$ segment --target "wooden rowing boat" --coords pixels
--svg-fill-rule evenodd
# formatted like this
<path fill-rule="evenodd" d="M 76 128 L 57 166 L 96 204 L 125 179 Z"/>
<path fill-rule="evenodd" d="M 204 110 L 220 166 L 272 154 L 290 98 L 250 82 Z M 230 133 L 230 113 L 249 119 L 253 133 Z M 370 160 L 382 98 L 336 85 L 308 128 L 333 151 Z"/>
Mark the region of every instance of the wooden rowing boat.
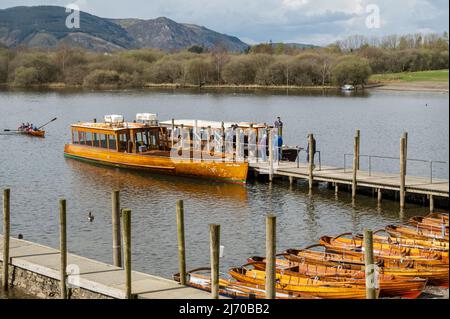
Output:
<path fill-rule="evenodd" d="M 373 244 L 374 254 L 382 257 L 386 256 L 390 258 L 393 256 L 397 256 L 401 258 L 406 256 L 433 259 L 440 259 L 444 264 L 448 264 L 449 260 L 449 255 L 448 251 L 421 247 L 406 247 L 387 242 L 374 241 Z M 360 252 L 364 251 L 364 240 L 360 237 L 354 236 L 350 233 L 346 233 L 333 238 L 324 235 L 321 239 L 321 243 L 323 244 L 330 250 L 341 252 L 342 250 L 347 252 Z M 350 238 L 343 236 L 353 236 Z"/>
<path fill-rule="evenodd" d="M 443 213 L 433 212 L 426 216 L 426 218 L 432 218 L 441 220 L 447 225 L 449 225 L 449 214 L 447 213 Z"/>
<path fill-rule="evenodd" d="M 342 282 L 365 286 L 365 273 L 364 269 L 356 270 L 343 269 L 338 266 L 333 267 L 322 265 L 303 263 L 297 263 L 284 259 L 276 259 L 276 268 L 277 272 L 287 275 L 305 277 L 315 277 L 328 282 Z M 380 268 L 378 277 L 380 292 L 380 297 L 399 297 L 411 299 L 418 298 L 422 293 L 427 283 L 427 279 L 419 278 L 410 278 L 384 274 Z M 266 267 L 265 257 L 253 257 L 248 260 L 256 269 L 265 271 Z"/>
<path fill-rule="evenodd" d="M 428 252 L 423 252 L 423 254 L 412 254 L 412 249 L 405 249 L 392 245 L 374 244 L 374 256 L 382 259 L 397 260 L 401 260 L 406 258 L 417 262 L 426 263 L 434 259 L 437 263 L 444 264 L 448 264 L 448 253 L 445 259 L 443 259 L 442 255 L 437 252 L 432 251 Z M 358 244 L 358 242 L 352 243 L 352 240 L 345 242 L 328 236 L 324 236 L 320 239 L 320 243 L 326 246 L 327 250 L 336 253 L 360 256 L 364 255 L 364 247 Z"/>
<path fill-rule="evenodd" d="M 46 132 L 42 130 L 23 130 L 19 129 L 17 132 L 17 133 L 25 135 L 33 136 L 34 137 L 45 138 L 45 134 Z"/>
<path fill-rule="evenodd" d="M 448 287 L 449 279 L 449 272 L 448 265 L 442 264 L 424 264 L 409 260 L 377 260 L 382 274 L 396 276 L 400 276 L 406 278 L 416 278 L 416 277 L 428 279 L 429 285 Z M 363 272 L 365 268 L 364 259 L 364 253 L 359 256 L 329 253 L 310 250 L 310 248 L 314 248 L 322 245 L 316 245 L 302 250 L 289 249 L 285 253 L 278 255 L 283 257 L 293 263 L 299 264 L 320 265 L 337 268 L 344 270 L 357 271 Z"/>
<path fill-rule="evenodd" d="M 347 284 L 341 283 L 331 283 L 322 281 L 318 279 L 305 278 L 297 276 L 287 275 L 283 275 L 277 272 L 276 277 L 276 288 L 286 292 L 301 293 L 306 293 L 320 298 L 331 299 L 366 299 L 366 289 L 358 285 Z M 229 274 L 236 280 L 240 282 L 249 283 L 261 286 L 265 284 L 265 272 L 256 269 L 250 264 L 238 268 L 234 268 L 229 271 Z"/>
<path fill-rule="evenodd" d="M 447 223 L 447 225 L 441 222 L 440 220 L 431 218 L 419 217 L 414 217 L 410 219 L 408 223 L 413 226 L 417 227 L 421 229 L 430 230 L 430 231 L 443 234 L 445 232 L 448 236 L 449 227 Z"/>
<path fill-rule="evenodd" d="M 431 240 L 438 241 L 449 242 L 449 238 L 448 234 L 443 237 L 441 232 L 436 232 L 424 229 L 416 228 L 405 226 L 400 226 L 390 225 L 386 227 L 386 231 L 391 235 L 395 237 L 402 237 L 418 239 L 423 240 Z"/>
<path fill-rule="evenodd" d="M 260 286 L 254 284 L 237 282 L 219 278 L 219 295 L 227 298 L 238 299 L 266 299 L 265 285 Z M 194 288 L 210 292 L 211 290 L 211 268 L 198 268 L 187 273 L 187 285 Z M 316 299 L 318 298 L 311 295 L 285 292 L 281 291 L 276 291 L 276 299 Z M 180 282 L 180 274 L 176 274 L 172 276 L 175 281 Z"/>
<path fill-rule="evenodd" d="M 328 251 L 326 246 L 320 244 L 313 245 L 300 250 L 296 249 L 289 249 L 284 253 L 279 255 L 294 261 L 299 262 L 317 263 L 327 265 L 334 266 L 338 264 L 347 269 L 355 269 L 357 270 L 364 266 L 364 255 L 362 252 L 358 254 L 354 252 L 350 253 L 343 252 L 339 253 Z M 404 269 L 438 267 L 447 267 L 447 265 L 440 260 L 430 260 L 426 258 L 414 258 L 407 256 L 403 258 L 382 258 L 379 256 L 374 256 L 376 262 L 379 267 L 390 268 L 400 268 Z M 312 250 L 314 249 L 321 249 L 320 251 Z"/>
<path fill-rule="evenodd" d="M 383 229 L 378 231 L 374 232 L 373 239 L 374 241 L 394 244 L 399 246 L 410 247 L 421 247 L 427 249 L 432 249 L 440 251 L 449 251 L 449 243 L 444 241 L 426 240 L 414 239 L 416 238 L 399 237 L 393 236 L 388 233 Z M 354 235 L 359 239 L 363 239 L 363 234 Z M 387 233 L 387 236 L 377 235 L 380 233 Z"/>

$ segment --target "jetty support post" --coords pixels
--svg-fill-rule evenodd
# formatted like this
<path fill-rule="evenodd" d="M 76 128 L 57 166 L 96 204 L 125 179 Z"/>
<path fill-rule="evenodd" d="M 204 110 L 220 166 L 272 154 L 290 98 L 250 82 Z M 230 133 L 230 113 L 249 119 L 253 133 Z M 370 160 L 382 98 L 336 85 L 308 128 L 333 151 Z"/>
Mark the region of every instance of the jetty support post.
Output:
<path fill-rule="evenodd" d="M 176 218 L 177 222 L 178 244 L 179 267 L 180 281 L 180 285 L 186 285 L 186 263 L 185 242 L 185 238 L 184 215 L 184 204 L 183 200 L 178 200 L 176 204 Z"/>
<path fill-rule="evenodd" d="M 67 230 L 66 207 L 66 199 L 61 199 L 59 203 L 60 219 L 60 293 L 61 291 L 60 299 L 67 299 L 67 287 L 66 283 L 67 273 Z"/>
<path fill-rule="evenodd" d="M 314 169 L 314 152 L 315 150 L 313 149 L 314 145 L 314 135 L 311 133 L 310 133 L 308 138 L 309 150 L 309 163 L 308 167 L 309 173 L 309 189 L 312 190 L 314 181 L 313 171 Z"/>
<path fill-rule="evenodd" d="M 352 198 L 354 199 L 356 198 L 357 186 L 357 182 L 358 162 L 358 157 L 359 159 L 358 150 L 358 138 L 359 137 L 355 136 L 354 141 L 354 149 L 353 168 L 352 187 Z"/>
<path fill-rule="evenodd" d="M 356 147 L 357 165 L 356 163 L 357 170 L 360 170 L 360 158 L 361 150 L 360 152 L 361 140 L 361 131 L 358 129 L 356 132 L 355 136 L 357 140 Z"/>
<path fill-rule="evenodd" d="M 273 181 L 274 173 L 274 144 L 272 131 L 269 127 L 267 130 L 269 147 L 269 181 L 271 182 Z"/>
<path fill-rule="evenodd" d="M 431 195 L 430 193 L 429 197 L 430 211 L 432 213 L 434 213 L 434 195 Z"/>
<path fill-rule="evenodd" d="M 220 225 L 212 224 L 210 226 L 210 247 L 211 269 L 211 299 L 219 299 L 219 269 L 220 247 Z"/>
<path fill-rule="evenodd" d="M 266 216 L 266 280 L 265 284 L 266 292 L 266 299 L 275 299 L 276 295 L 275 285 L 276 277 L 276 267 L 275 263 L 276 247 L 276 217 L 272 215 Z"/>
<path fill-rule="evenodd" d="M 9 287 L 9 263 L 10 229 L 10 189 L 4 189 L 3 194 L 3 257 L 2 280 L 2 290 L 7 291 Z"/>
<path fill-rule="evenodd" d="M 123 267 L 122 262 L 122 256 L 121 237 L 120 214 L 120 191 L 117 190 L 112 192 L 112 224 L 113 246 L 113 260 L 114 266 L 119 267 Z"/>
<path fill-rule="evenodd" d="M 122 232 L 124 251 L 124 259 L 125 281 L 125 299 L 132 299 L 132 280 L 131 257 L 131 209 L 122 209 Z"/>
<path fill-rule="evenodd" d="M 405 165 L 404 163 L 405 169 L 405 175 L 407 174 L 407 170 L 408 148 L 408 139 L 409 135 L 408 132 L 405 131 L 403 134 L 403 138 L 405 139 L 404 155 L 405 153 Z"/>
<path fill-rule="evenodd" d="M 382 189 L 380 188 L 378 188 L 377 193 L 377 200 L 378 204 L 381 204 L 382 200 Z"/>
<path fill-rule="evenodd" d="M 406 153 L 405 155 L 406 147 L 406 140 L 403 136 L 400 141 L 400 207 L 402 210 L 405 206 L 405 198 L 406 192 L 405 194 L 406 174 Z"/>
<path fill-rule="evenodd" d="M 366 289 L 366 299 L 377 299 L 377 280 L 376 265 L 374 264 L 373 243 L 373 232 L 366 229 L 364 232 L 364 243 L 365 251 L 364 249 L 365 263 L 365 267 Z"/>

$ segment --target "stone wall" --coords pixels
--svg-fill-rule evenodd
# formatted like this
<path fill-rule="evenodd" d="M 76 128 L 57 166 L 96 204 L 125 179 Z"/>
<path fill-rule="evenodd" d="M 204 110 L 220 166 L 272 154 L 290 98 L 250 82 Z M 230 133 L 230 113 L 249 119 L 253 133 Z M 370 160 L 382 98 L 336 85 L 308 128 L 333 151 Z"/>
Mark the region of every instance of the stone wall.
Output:
<path fill-rule="evenodd" d="M 31 271 L 25 270 L 15 266 L 9 265 L 9 283 L 12 288 L 22 292 L 30 296 L 41 299 L 56 299 L 60 298 L 60 285 L 59 280 L 47 277 Z M 112 298 L 81 288 L 69 288 L 68 295 L 70 299 L 112 299 Z M 0 261 L 0 270 L 3 266 L 2 260 Z M 0 280 L 2 275 L 0 271 Z"/>

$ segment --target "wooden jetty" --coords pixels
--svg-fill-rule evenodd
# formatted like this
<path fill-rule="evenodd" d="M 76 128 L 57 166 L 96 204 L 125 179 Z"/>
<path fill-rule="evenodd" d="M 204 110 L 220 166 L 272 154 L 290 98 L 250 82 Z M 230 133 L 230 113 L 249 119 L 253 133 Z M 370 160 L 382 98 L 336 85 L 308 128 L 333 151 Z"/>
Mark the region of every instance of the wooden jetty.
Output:
<path fill-rule="evenodd" d="M 444 197 L 449 198 L 449 180 L 435 179 L 431 182 L 429 178 L 409 176 L 406 176 L 405 192 L 409 193 Z M 389 190 L 396 191 L 400 191 L 400 179 L 398 174 L 393 174 L 377 172 L 357 171 L 357 186 L 372 188 L 378 191 Z M 336 186 L 343 185 L 352 185 L 353 181 L 353 170 L 328 166 L 324 166 L 320 169 L 313 170 L 313 182 L 324 182 L 331 183 Z M 286 162 L 281 162 L 273 166 L 273 172 L 274 178 L 279 177 L 285 177 L 293 179 L 305 180 L 309 180 L 309 165 Z M 250 163 L 250 169 L 258 174 L 270 174 L 270 167 L 268 163 Z"/>
<path fill-rule="evenodd" d="M 72 285 L 79 288 L 108 297 L 118 299 L 124 299 L 126 296 L 126 278 L 124 269 L 111 265 L 75 255 L 76 254 L 67 254 L 67 261 L 68 269 L 73 270 L 73 273 L 68 273 L 67 278 L 68 286 Z M 60 251 L 49 247 L 26 241 L 11 238 L 9 250 L 10 268 L 16 267 L 26 271 L 59 281 L 60 279 Z M 132 292 L 133 298 L 146 299 L 209 299 L 211 294 L 200 290 L 184 286 L 174 281 L 140 272 L 132 271 Z M 0 234 L 0 246 L 3 250 L 3 236 Z M 3 261 L 2 255 L 0 260 Z"/>

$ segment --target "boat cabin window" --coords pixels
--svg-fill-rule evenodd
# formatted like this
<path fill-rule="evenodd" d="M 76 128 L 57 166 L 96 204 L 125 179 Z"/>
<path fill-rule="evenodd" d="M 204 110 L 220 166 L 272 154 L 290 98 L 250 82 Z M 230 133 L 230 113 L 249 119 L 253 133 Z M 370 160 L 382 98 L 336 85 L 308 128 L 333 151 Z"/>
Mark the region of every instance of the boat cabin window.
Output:
<path fill-rule="evenodd" d="M 116 150 L 116 139 L 115 135 L 108 134 L 108 139 L 109 141 L 108 145 L 110 150 Z"/>
<path fill-rule="evenodd" d="M 105 134 L 99 134 L 99 142 L 100 148 L 104 148 L 104 149 L 108 148 L 107 141 L 107 135 Z"/>
<path fill-rule="evenodd" d="M 84 145 L 86 140 L 85 136 L 85 132 L 78 132 L 78 136 L 79 144 L 83 144 Z"/>
<path fill-rule="evenodd" d="M 126 152 L 127 150 L 127 134 L 125 133 L 123 133 L 118 135 L 119 139 L 119 143 L 118 144 L 119 148 L 119 152 Z"/>
<path fill-rule="evenodd" d="M 93 146 L 93 134 L 90 132 L 86 132 L 85 135 L 85 141 L 86 145 L 91 146 Z"/>

